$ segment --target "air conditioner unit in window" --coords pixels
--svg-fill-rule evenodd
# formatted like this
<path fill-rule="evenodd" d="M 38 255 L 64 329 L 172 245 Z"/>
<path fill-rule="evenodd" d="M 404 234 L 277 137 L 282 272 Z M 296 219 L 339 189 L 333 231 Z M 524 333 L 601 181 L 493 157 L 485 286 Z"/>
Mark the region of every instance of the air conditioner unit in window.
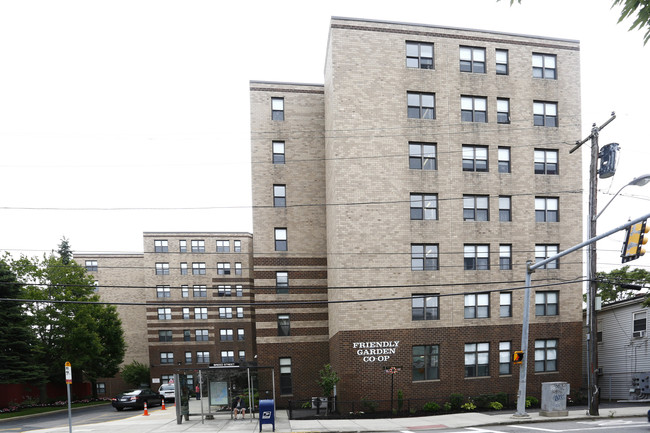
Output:
<path fill-rule="evenodd" d="M 640 338 L 645 337 L 646 333 L 646 331 L 636 331 L 632 333 L 633 338 Z"/>

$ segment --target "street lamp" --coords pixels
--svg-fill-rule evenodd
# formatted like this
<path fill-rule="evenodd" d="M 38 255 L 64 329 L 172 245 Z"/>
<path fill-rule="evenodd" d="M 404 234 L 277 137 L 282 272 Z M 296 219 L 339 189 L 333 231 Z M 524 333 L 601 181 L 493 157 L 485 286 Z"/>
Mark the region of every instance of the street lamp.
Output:
<path fill-rule="evenodd" d="M 628 186 L 632 185 L 635 186 L 644 186 L 650 182 L 650 174 L 645 174 L 635 178 L 627 184 L 620 188 L 614 195 L 610 200 L 596 216 L 594 219 L 598 219 L 598 218 L 622 190 Z"/>

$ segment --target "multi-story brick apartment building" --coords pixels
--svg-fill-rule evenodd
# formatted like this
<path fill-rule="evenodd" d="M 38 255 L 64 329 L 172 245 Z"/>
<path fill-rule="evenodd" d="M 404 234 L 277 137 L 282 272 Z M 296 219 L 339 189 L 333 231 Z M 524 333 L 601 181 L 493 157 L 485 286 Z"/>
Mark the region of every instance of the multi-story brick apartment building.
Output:
<path fill-rule="evenodd" d="M 581 154 L 567 152 L 580 136 L 580 69 L 578 41 L 454 28 L 342 18 L 331 19 L 323 85 L 254 81 L 250 82 L 254 253 L 253 274 L 255 287 L 257 347 L 260 364 L 276 366 L 279 400 L 317 395 L 317 371 L 330 362 L 341 378 L 337 391 L 339 399 L 386 398 L 391 385 L 385 367 L 402 367 L 394 376 L 395 389 L 402 390 L 405 398 L 443 399 L 455 392 L 470 396 L 491 392 L 517 393 L 519 366 L 511 364 L 512 353 L 520 347 L 526 261 L 542 260 L 582 241 Z M 528 383 L 529 394 L 539 395 L 542 381 L 569 381 L 574 389 L 580 388 L 581 295 L 582 262 L 579 253 L 551 263 L 533 275 Z M 275 302 L 263 310 L 257 302 Z"/>

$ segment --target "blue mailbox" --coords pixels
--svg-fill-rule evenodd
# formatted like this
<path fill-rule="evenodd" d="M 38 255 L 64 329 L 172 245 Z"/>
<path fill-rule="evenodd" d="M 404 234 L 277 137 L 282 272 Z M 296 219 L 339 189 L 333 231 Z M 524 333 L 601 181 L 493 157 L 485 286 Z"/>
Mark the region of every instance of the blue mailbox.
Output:
<path fill-rule="evenodd" d="M 274 399 L 267 399 L 265 400 L 259 400 L 259 413 L 260 433 L 262 430 L 262 424 L 272 424 L 273 427 L 273 431 L 275 431 L 275 416 Z"/>

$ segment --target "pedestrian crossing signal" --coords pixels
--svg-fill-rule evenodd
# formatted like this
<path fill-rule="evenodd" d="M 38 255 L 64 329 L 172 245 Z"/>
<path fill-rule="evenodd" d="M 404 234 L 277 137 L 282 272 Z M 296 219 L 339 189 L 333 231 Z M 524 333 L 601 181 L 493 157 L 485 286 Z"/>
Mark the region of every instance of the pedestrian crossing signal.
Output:
<path fill-rule="evenodd" d="M 513 357 L 513 363 L 516 364 L 522 364 L 523 361 L 524 353 L 523 351 L 515 351 Z"/>

